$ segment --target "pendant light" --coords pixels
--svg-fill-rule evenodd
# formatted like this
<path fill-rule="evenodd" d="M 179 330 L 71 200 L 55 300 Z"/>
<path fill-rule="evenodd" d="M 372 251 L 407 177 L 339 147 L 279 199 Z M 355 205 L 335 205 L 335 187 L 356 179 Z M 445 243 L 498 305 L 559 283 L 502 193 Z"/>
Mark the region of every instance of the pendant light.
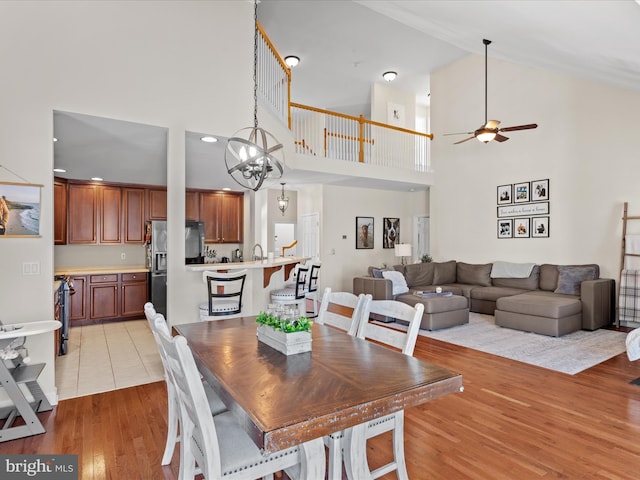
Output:
<path fill-rule="evenodd" d="M 225 153 L 225 162 L 228 173 L 236 182 L 244 188 L 257 191 L 261 188 L 266 178 L 278 179 L 282 177 L 284 162 L 284 152 L 283 145 L 271 134 L 258 126 L 257 113 L 257 60 L 258 38 L 257 15 L 257 0 L 254 0 L 254 45 L 253 72 L 254 88 L 253 92 L 254 100 L 254 125 L 237 131 L 228 141 Z"/>
<path fill-rule="evenodd" d="M 278 207 L 284 217 L 286 211 L 288 207 L 289 199 L 288 197 L 285 197 L 285 193 L 284 188 L 285 183 L 281 183 L 282 188 L 282 192 L 280 197 L 277 197 L 278 205 Z"/>

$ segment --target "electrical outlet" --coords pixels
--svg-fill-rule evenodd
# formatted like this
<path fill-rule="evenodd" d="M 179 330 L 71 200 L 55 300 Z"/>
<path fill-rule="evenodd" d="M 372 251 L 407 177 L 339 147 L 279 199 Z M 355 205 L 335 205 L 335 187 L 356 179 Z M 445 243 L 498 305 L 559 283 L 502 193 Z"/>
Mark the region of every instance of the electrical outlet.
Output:
<path fill-rule="evenodd" d="M 121 255 L 121 260 L 125 260 L 126 258 L 126 253 L 122 252 Z"/>

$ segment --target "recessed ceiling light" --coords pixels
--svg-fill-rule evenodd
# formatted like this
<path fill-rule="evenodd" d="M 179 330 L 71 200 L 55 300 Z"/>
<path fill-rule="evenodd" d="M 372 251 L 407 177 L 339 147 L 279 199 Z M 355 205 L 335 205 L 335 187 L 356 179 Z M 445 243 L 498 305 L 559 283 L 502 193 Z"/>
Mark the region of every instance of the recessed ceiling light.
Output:
<path fill-rule="evenodd" d="M 211 136 L 203 136 L 202 138 L 201 136 L 201 141 L 208 143 L 214 143 L 218 141 L 219 140 L 215 137 Z"/>
<path fill-rule="evenodd" d="M 60 168 L 54 168 L 53 171 L 59 173 L 65 173 L 66 171 L 66 169 Z"/>
<path fill-rule="evenodd" d="M 103 178 L 99 177 L 91 177 L 91 180 L 96 181 L 103 181 Z"/>
<path fill-rule="evenodd" d="M 55 137 L 53 137 L 53 142 L 57 142 L 59 140 Z"/>
<path fill-rule="evenodd" d="M 394 80 L 397 76 L 397 72 L 393 71 L 386 71 L 388 72 L 384 72 L 382 76 L 387 82 L 390 82 Z"/>
<path fill-rule="evenodd" d="M 228 187 L 225 187 L 221 190 L 225 191 L 229 191 L 232 189 Z"/>
<path fill-rule="evenodd" d="M 291 55 L 284 58 L 285 63 L 289 68 L 293 68 L 297 66 L 300 62 L 300 58 L 296 56 Z"/>

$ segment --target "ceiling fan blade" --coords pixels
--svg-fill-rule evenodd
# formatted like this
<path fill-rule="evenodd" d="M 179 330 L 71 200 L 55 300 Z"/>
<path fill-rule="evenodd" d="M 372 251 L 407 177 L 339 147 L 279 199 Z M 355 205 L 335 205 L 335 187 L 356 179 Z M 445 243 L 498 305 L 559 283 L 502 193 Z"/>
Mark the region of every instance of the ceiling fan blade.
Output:
<path fill-rule="evenodd" d="M 509 138 L 498 133 L 495 137 L 494 140 L 499 142 L 503 142 L 509 139 Z"/>
<path fill-rule="evenodd" d="M 449 133 L 443 134 L 443 136 L 456 135 L 460 135 L 464 134 L 469 135 L 473 135 L 474 132 L 460 132 L 456 133 Z"/>
<path fill-rule="evenodd" d="M 503 132 L 510 131 L 515 131 L 520 130 L 533 129 L 537 128 L 538 124 L 525 124 L 527 125 L 522 125 L 509 127 L 505 127 L 498 130 L 501 131 L 505 131 Z"/>
<path fill-rule="evenodd" d="M 489 120 L 484 127 L 484 128 L 489 129 L 493 129 L 497 128 L 500 123 L 500 121 L 494 120 Z"/>
<path fill-rule="evenodd" d="M 475 138 L 475 134 L 474 136 L 469 137 L 465 139 L 461 140 L 457 142 L 454 142 L 454 146 L 456 144 L 460 144 L 465 142 L 467 141 Z"/>

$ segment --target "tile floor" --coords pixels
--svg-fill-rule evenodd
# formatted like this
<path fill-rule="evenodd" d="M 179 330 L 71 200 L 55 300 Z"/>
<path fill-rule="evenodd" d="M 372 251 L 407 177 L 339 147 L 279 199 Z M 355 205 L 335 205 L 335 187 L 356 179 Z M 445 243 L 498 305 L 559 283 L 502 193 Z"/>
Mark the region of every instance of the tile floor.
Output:
<path fill-rule="evenodd" d="M 163 380 L 163 368 L 154 338 L 146 319 L 128 321 L 72 327 L 69 334 L 68 354 L 56 357 L 56 380 L 59 400 L 88 395 Z"/>

